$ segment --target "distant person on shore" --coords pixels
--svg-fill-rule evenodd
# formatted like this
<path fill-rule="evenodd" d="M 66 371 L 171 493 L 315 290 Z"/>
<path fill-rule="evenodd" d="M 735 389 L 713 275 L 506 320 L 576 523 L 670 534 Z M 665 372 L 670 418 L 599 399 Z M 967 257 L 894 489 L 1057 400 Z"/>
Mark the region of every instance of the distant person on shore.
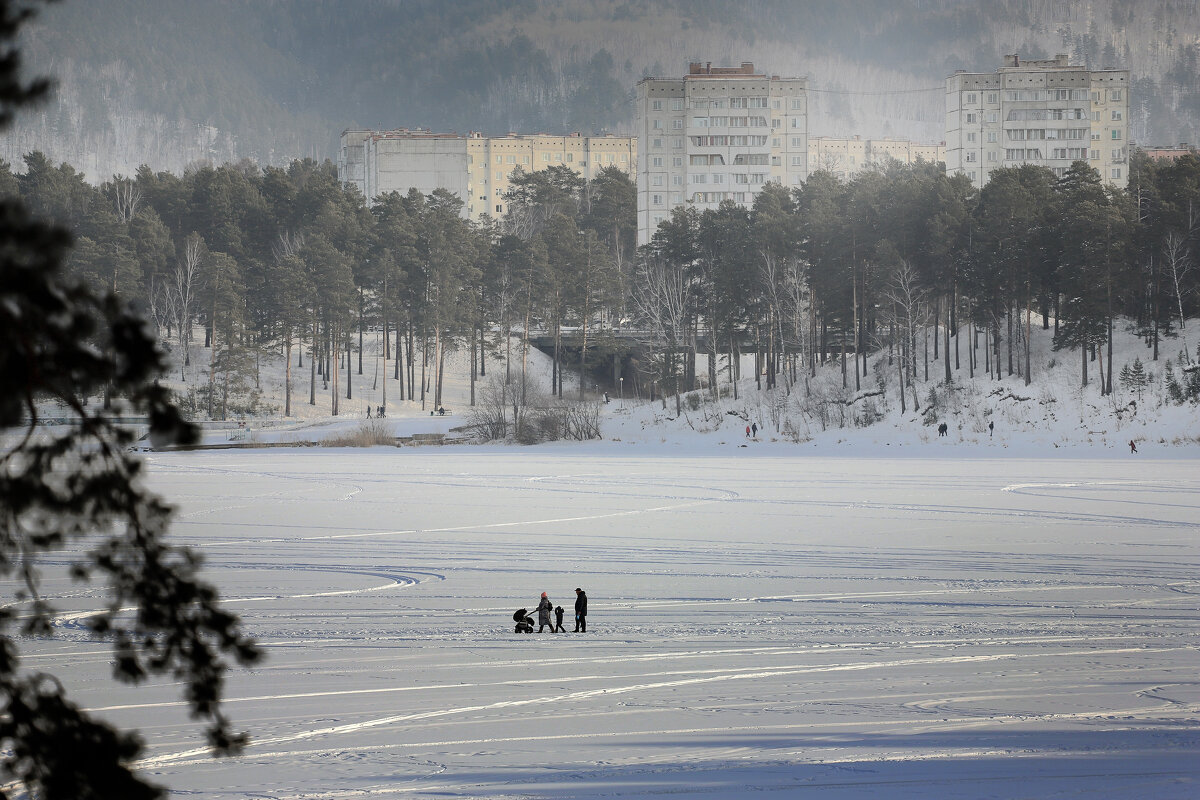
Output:
<path fill-rule="evenodd" d="M 749 425 L 747 425 L 746 430 L 746 437 L 749 438 L 751 437 L 751 429 Z"/>
<path fill-rule="evenodd" d="M 756 423 L 752 423 L 751 427 L 752 433 L 752 438 L 756 438 L 757 434 L 758 427 Z"/>
<path fill-rule="evenodd" d="M 1129 445 L 1131 453 L 1137 453 L 1137 449 L 1135 440 L 1130 439 Z"/>
<path fill-rule="evenodd" d="M 554 632 L 565 632 L 563 625 L 564 610 L 562 606 L 556 606 L 554 610 L 556 621 Z"/>
<path fill-rule="evenodd" d="M 582 589 L 577 587 L 575 591 L 577 598 L 575 602 L 575 611 L 576 627 L 574 632 L 586 632 L 587 600 L 586 594 Z"/>
<path fill-rule="evenodd" d="M 547 593 L 543 591 L 539 605 L 537 608 L 538 614 L 539 628 L 538 633 L 543 633 L 546 626 L 550 626 L 552 632 L 554 632 L 554 627 L 550 620 L 550 614 L 552 613 L 553 605 L 549 599 Z"/>
<path fill-rule="evenodd" d="M 994 421 L 989 421 L 988 427 L 989 431 L 989 438 L 991 438 L 993 434 L 994 428 Z"/>

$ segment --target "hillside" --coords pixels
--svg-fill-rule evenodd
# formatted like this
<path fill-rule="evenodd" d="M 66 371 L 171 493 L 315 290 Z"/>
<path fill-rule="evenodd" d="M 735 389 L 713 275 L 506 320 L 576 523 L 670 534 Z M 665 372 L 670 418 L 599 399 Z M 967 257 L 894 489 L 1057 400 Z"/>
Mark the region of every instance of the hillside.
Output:
<path fill-rule="evenodd" d="M 283 164 L 296 157 L 332 157 L 339 132 L 346 127 L 427 127 L 464 132 L 631 130 L 631 89 L 641 76 L 680 74 L 691 60 L 733 64 L 746 60 L 771 73 L 810 77 L 811 132 L 818 135 L 898 136 L 933 142 L 943 139 L 945 77 L 956 69 L 991 70 L 1006 52 L 1037 58 L 1067 51 L 1075 64 L 1130 68 L 1134 76 L 1132 139 L 1146 145 L 1200 140 L 1200 4 L 1195 0 L 1056 2 L 1049 0 L 998 0 L 986 4 L 959 0 L 753 1 L 734 4 L 703 0 L 463 0 L 450 4 L 424 0 L 218 2 L 213 0 L 69 0 L 45 9 L 22 43 L 31 68 L 57 76 L 59 95 L 38 113 L 27 115 L 0 140 L 0 157 L 18 165 L 23 154 L 35 149 L 80 168 L 92 182 L 133 172 L 140 163 L 177 172 L 199 160 Z"/>
<path fill-rule="evenodd" d="M 912 454 L 962 445 L 1027 455 L 1062 449 L 1097 449 L 1128 452 L 1130 439 L 1144 452 L 1194 454 L 1200 446 L 1200 406 L 1170 401 L 1167 370 L 1184 381 L 1180 354 L 1188 342 L 1178 338 L 1165 342 L 1159 362 L 1154 362 L 1144 342 L 1122 324 L 1114 335 L 1114 360 L 1118 373 L 1112 395 L 1102 395 L 1095 361 L 1089 365 L 1090 385 L 1081 389 L 1078 351 L 1054 352 L 1050 334 L 1034 324 L 1031 338 L 1033 373 L 1029 386 L 1020 375 L 997 377 L 970 370 L 964 330 L 952 386 L 944 384 L 942 361 L 929 359 L 929 377 L 906 389 L 905 409 L 900 409 L 895 372 L 885 352 L 871 357 L 868 377 L 856 392 L 851 374 L 843 391 L 841 369 L 836 361 L 818 369 L 817 376 L 788 390 L 764 391 L 753 380 L 752 357 L 746 357 L 736 396 L 726 382 L 717 401 L 704 392 L 684 394 L 677 414 L 674 398 L 652 400 L 608 386 L 611 402 L 604 404 L 602 385 L 586 393 L 585 402 L 599 407 L 601 441 L 616 445 L 718 452 L 743 446 L 780 448 L 782 452 Z M 367 409 L 383 404 L 382 376 L 391 372 L 381 359 L 378 343 L 366 338 L 363 375 L 353 374 L 353 401 L 341 394 L 339 416 L 330 416 L 330 391 L 318 376 L 316 402 L 309 405 L 309 370 L 293 371 L 293 418 L 281 418 L 283 371 L 278 357 L 262 359 L 260 413 L 213 426 L 205 439 L 214 445 L 241 436 L 261 442 L 318 442 L 356 430 L 366 421 Z M 447 416 L 432 415 L 433 403 L 399 399 L 396 381 L 389 381 L 386 430 L 392 435 L 447 434 L 454 439 L 471 438 L 472 413 L 466 354 L 449 357 L 444 393 Z M 178 364 L 166 380 L 187 406 L 190 390 L 206 383 L 206 350 L 194 343 L 191 369 L 181 372 Z M 532 388 L 547 392 L 551 367 L 549 357 L 533 349 L 528 366 Z M 504 373 L 503 362 L 489 362 L 489 377 L 476 383 L 478 397 L 487 382 Z M 1140 386 L 1122 373 L 1140 361 L 1146 377 Z M 569 374 L 565 392 L 568 401 L 576 400 L 578 382 Z M 748 441 L 744 428 L 757 425 L 757 437 Z M 946 436 L 937 435 L 940 423 L 947 423 Z"/>

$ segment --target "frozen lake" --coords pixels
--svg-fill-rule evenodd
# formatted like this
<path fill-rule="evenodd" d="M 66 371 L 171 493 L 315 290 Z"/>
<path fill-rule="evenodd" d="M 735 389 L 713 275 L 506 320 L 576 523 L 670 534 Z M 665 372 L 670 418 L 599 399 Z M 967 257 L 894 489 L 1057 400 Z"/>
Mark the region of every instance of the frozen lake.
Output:
<path fill-rule="evenodd" d="M 924 798 L 1028 797 L 1197 798 L 1200 794 L 1200 470 L 1195 459 L 821 458 L 749 450 L 730 456 L 674 455 L 609 445 L 592 448 L 289 450 L 153 455 L 152 484 L 180 507 L 174 536 L 204 552 L 209 574 L 269 653 L 265 665 L 231 675 L 226 712 L 255 739 L 243 759 L 211 761 L 169 684 L 126 690 L 108 681 L 107 650 L 87 640 L 67 615 L 58 641 L 36 645 L 25 665 L 51 667 L 67 680 L 74 698 L 120 724 L 140 727 L 151 743 L 143 770 L 184 798 L 610 798 L 668 794 L 735 799 L 757 789 L 782 796 Z M 588 633 L 513 635 L 512 612 L 546 593 L 571 616 L 576 585 L 589 594 Z M 48 586 L 63 607 L 81 612 L 96 607 L 84 586 Z"/>

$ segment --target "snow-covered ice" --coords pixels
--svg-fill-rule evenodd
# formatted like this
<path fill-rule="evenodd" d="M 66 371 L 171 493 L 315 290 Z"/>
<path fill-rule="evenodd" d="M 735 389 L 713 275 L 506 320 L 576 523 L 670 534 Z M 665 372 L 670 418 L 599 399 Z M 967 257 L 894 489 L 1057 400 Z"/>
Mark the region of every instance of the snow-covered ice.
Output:
<path fill-rule="evenodd" d="M 1196 798 L 1200 793 L 1200 473 L 1193 458 L 1114 457 L 1113 452 L 1028 458 L 976 449 L 946 457 L 932 446 L 884 457 L 820 457 L 793 447 L 689 448 L 606 442 L 571 446 L 259 450 L 149 455 L 151 484 L 180 507 L 173 537 L 202 551 L 211 577 L 269 653 L 263 666 L 230 675 L 227 711 L 254 739 L 244 758 L 212 761 L 169 682 L 129 689 L 111 683 L 105 646 L 89 641 L 77 621 L 98 603 L 87 586 L 51 583 L 45 588 L 65 610 L 59 639 L 27 644 L 27 667 L 46 666 L 65 679 L 73 698 L 119 724 L 140 727 L 151 742 L 141 769 L 183 798 L 599 798 L 673 795 L 736 799 L 758 790 L 781 796 L 923 798 L 1031 797 Z M 576 585 L 590 594 L 588 633 L 515 635 L 510 615 L 545 592 L 571 615 Z"/>

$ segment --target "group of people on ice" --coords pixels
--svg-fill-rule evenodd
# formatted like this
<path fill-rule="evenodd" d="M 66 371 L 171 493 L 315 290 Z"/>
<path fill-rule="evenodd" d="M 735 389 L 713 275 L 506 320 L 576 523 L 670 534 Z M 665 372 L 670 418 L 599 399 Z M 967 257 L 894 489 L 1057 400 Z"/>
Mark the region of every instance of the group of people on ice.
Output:
<path fill-rule="evenodd" d="M 560 606 L 555 607 L 549 598 L 547 592 L 543 592 L 537 609 L 539 626 L 538 633 L 544 632 L 547 626 L 551 632 L 566 632 L 563 626 L 564 609 Z M 586 632 L 587 600 L 586 593 L 578 586 L 575 590 L 576 595 L 575 606 L 575 628 L 573 632 Z M 531 617 L 527 616 L 525 609 L 520 609 L 514 615 L 514 619 L 517 623 L 515 633 L 532 633 L 533 622 Z M 551 614 L 554 614 L 555 621 L 551 623 Z"/>

